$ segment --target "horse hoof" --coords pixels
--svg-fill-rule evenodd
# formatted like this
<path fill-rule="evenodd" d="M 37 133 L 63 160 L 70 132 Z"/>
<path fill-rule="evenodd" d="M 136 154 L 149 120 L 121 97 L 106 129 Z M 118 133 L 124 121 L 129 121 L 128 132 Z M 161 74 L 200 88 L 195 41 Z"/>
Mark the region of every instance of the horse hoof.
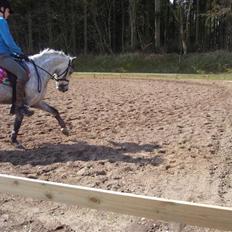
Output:
<path fill-rule="evenodd" d="M 64 135 L 69 136 L 69 130 L 66 128 L 61 128 L 61 131 Z"/>
<path fill-rule="evenodd" d="M 22 144 L 17 141 L 18 142 L 12 142 L 12 143 L 16 149 L 25 150 L 26 149 Z"/>

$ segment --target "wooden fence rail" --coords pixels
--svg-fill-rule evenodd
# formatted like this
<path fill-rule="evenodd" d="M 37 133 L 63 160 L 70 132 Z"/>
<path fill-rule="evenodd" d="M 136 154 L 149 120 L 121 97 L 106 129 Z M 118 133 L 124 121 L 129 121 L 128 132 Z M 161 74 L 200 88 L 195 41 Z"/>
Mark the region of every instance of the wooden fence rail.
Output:
<path fill-rule="evenodd" d="M 106 210 L 118 213 L 131 215 L 159 220 L 175 222 L 224 230 L 232 230 L 232 208 L 221 207 L 217 206 L 199 204 L 181 201 L 169 200 L 153 197 L 103 190 L 66 184 L 57 183 L 12 176 L 0 174 L 0 192 L 5 193 L 9 193 L 19 195 L 25 197 L 29 197 L 42 200 L 47 200 L 69 204 L 76 204 L 83 207 Z"/>

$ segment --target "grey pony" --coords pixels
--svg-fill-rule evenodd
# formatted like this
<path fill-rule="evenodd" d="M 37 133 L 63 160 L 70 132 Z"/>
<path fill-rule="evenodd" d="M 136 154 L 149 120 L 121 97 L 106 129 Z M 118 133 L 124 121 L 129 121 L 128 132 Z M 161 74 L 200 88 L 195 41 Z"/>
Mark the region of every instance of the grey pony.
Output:
<path fill-rule="evenodd" d="M 68 91 L 69 85 L 69 79 L 73 71 L 72 66 L 73 60 L 76 58 L 65 54 L 64 52 L 52 50 L 53 49 L 45 49 L 45 50 L 35 55 L 28 57 L 37 65 L 37 72 L 34 66 L 32 63 L 27 63 L 30 73 L 30 78 L 26 85 L 25 92 L 25 100 L 27 105 L 47 112 L 54 116 L 57 120 L 61 128 L 62 134 L 68 135 L 69 133 L 68 129 L 64 121 L 61 117 L 58 111 L 43 100 L 45 96 L 49 79 L 54 79 L 56 82 L 56 87 L 59 91 L 64 92 Z M 12 144 L 17 148 L 24 148 L 23 145 L 18 142 L 17 137 L 20 128 L 24 117 L 20 112 L 16 112 L 13 128 L 10 138 Z M 0 104 L 11 104 L 12 94 L 12 90 L 10 86 L 0 85 Z M 38 73 L 40 77 L 40 91 L 38 91 Z"/>

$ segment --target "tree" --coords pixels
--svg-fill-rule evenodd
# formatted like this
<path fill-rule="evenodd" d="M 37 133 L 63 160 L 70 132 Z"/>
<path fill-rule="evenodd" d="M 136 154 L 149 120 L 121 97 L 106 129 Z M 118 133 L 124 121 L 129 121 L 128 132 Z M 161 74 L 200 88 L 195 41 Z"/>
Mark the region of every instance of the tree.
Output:
<path fill-rule="evenodd" d="M 216 49 L 227 49 L 232 50 L 232 21 L 231 0 L 131 0 L 58 0 L 41 1 L 27 0 L 14 0 L 12 3 L 16 13 L 10 19 L 10 25 L 16 40 L 23 49 L 29 53 L 34 53 L 44 48 L 49 47 L 70 51 L 74 53 L 119 53 L 139 51 L 154 52 L 159 52 L 163 51 L 172 52 L 182 52 L 184 55 L 190 51 L 204 51 Z"/>
<path fill-rule="evenodd" d="M 136 41 L 136 17 L 138 0 L 129 0 L 129 18 L 130 22 L 129 20 L 130 26 L 130 46 L 133 51 L 135 49 Z"/>
<path fill-rule="evenodd" d="M 155 0 L 155 47 L 156 51 L 159 51 L 160 49 L 160 25 L 161 9 L 160 0 Z"/>

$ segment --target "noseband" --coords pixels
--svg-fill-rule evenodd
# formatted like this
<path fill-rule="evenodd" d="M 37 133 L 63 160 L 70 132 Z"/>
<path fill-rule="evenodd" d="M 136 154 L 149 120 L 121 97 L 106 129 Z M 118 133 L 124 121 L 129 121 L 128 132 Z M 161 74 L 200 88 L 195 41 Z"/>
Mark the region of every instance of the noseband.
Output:
<path fill-rule="evenodd" d="M 51 79 L 56 81 L 58 82 L 63 81 L 68 82 L 70 81 L 66 79 L 66 77 L 68 73 L 70 68 L 72 68 L 72 65 L 70 59 L 67 67 L 63 72 L 58 75 L 53 74 L 53 75 L 48 72 L 47 72 L 51 77 Z M 63 76 L 62 78 L 58 78 L 62 76 Z"/>

